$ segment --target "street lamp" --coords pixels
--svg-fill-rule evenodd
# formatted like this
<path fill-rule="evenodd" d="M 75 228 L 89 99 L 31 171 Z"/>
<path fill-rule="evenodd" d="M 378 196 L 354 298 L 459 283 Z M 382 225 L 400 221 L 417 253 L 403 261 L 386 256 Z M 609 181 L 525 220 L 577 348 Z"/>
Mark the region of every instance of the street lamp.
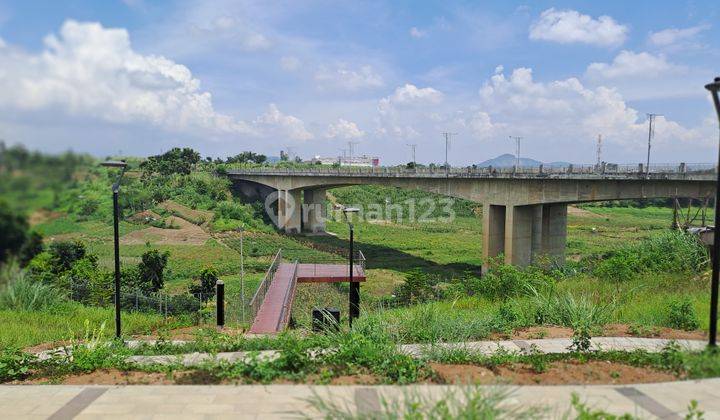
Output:
<path fill-rule="evenodd" d="M 711 294 L 710 311 L 709 346 L 716 347 L 718 304 L 718 291 L 720 267 L 720 258 L 718 258 L 718 254 L 720 247 L 720 236 L 718 230 L 720 223 L 720 209 L 718 205 L 718 199 L 720 199 L 720 150 L 719 148 L 718 166 L 716 170 L 718 179 L 716 185 L 715 208 L 714 236 L 712 262 Z M 712 83 L 706 85 L 705 88 L 711 92 L 720 125 L 720 99 L 718 93 L 720 89 L 720 77 L 716 77 Z"/>
<path fill-rule="evenodd" d="M 359 317 L 360 301 L 360 286 L 359 282 L 355 282 L 354 279 L 354 228 L 351 218 L 353 213 L 358 213 L 360 209 L 351 207 L 346 207 L 342 210 L 349 227 L 349 280 L 350 284 L 349 293 L 349 324 L 351 328 L 352 326 L 353 319 Z"/>
<path fill-rule="evenodd" d="M 114 236 L 114 248 L 115 270 L 115 315 L 116 337 L 121 338 L 120 289 L 120 265 L 119 242 L 119 211 L 118 194 L 121 180 L 127 168 L 127 163 L 123 161 L 107 161 L 100 164 L 102 166 L 112 168 L 120 168 L 121 170 L 117 179 L 112 186 L 113 200 L 113 214 Z"/>

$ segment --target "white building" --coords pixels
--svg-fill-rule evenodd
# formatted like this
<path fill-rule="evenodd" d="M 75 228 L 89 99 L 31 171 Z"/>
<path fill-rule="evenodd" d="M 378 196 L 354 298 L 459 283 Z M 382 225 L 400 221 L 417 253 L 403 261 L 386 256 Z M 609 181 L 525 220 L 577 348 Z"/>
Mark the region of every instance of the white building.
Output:
<path fill-rule="evenodd" d="M 345 156 L 331 157 L 326 157 L 316 156 L 310 161 L 313 163 L 318 163 L 326 165 L 332 165 L 337 164 L 340 166 L 365 167 L 378 167 L 380 161 L 379 157 L 372 157 L 363 155 L 361 156 L 357 156 L 349 157 Z"/>

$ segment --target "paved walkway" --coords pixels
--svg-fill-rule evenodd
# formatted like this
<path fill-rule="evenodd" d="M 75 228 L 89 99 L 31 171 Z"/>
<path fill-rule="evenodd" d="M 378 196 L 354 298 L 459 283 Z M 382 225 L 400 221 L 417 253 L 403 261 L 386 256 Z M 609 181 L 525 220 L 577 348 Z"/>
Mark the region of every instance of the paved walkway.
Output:
<path fill-rule="evenodd" d="M 399 345 L 399 350 L 416 357 L 420 357 L 435 350 L 449 350 L 453 349 L 464 350 L 477 354 L 490 355 L 500 350 L 517 353 L 568 353 L 573 340 L 566 338 L 557 339 L 542 339 L 495 341 L 483 341 L 460 343 L 416 344 Z M 650 352 L 659 352 L 671 342 L 675 343 L 685 350 L 692 351 L 699 351 L 705 348 L 706 342 L 695 340 L 673 340 L 649 338 L 623 337 L 596 337 L 591 339 L 592 350 L 607 351 L 625 351 L 644 350 Z M 246 360 L 254 354 L 267 360 L 278 356 L 278 352 L 273 349 L 259 352 L 224 352 L 213 355 L 206 353 L 193 353 L 181 355 L 131 356 L 128 360 L 139 365 L 156 364 L 169 364 L 180 363 L 186 366 L 193 366 L 212 359 L 236 362 Z M 137 346 L 137 341 L 132 344 Z"/>
<path fill-rule="evenodd" d="M 295 293 L 294 287 L 298 284 L 294 281 L 295 269 L 296 264 L 281 263 L 275 272 L 264 299 L 260 307 L 249 332 L 253 334 L 257 334 L 276 333 L 285 328 L 282 318 L 283 316 L 283 307 L 287 298 L 291 308 Z"/>
<path fill-rule="evenodd" d="M 238 386 L 66 386 L 49 385 L 15 386 L 0 386 L 0 416 L 4 419 L 151 419 L 217 418 L 252 419 L 296 418 L 304 416 L 315 418 L 323 416 L 306 401 L 315 395 L 336 403 L 361 416 L 367 416 L 381 409 L 382 402 L 400 399 L 407 395 L 419 395 L 433 401 L 445 398 L 448 391 L 459 391 L 455 386 L 421 385 L 407 387 L 391 386 L 308 386 L 304 385 Z M 509 407 L 541 407 L 547 409 L 543 418 L 560 418 L 570 410 L 571 393 L 577 393 L 590 406 L 616 414 L 628 413 L 644 418 L 681 419 L 687 411 L 688 402 L 692 399 L 698 401 L 700 410 L 704 411 L 706 420 L 720 418 L 720 379 L 617 386 L 540 386 L 506 387 L 510 394 L 503 403 Z M 482 387 L 491 392 L 499 388 Z"/>

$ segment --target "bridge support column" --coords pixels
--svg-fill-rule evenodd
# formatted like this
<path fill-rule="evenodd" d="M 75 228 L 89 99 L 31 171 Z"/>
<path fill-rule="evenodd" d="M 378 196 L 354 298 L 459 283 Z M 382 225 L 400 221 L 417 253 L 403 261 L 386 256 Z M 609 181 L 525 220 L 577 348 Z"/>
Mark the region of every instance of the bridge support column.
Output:
<path fill-rule="evenodd" d="M 317 189 L 307 189 L 303 191 L 303 207 L 302 211 L 303 223 L 302 228 L 303 232 L 316 233 L 325 233 L 325 226 L 326 210 L 324 205 L 326 194 L 326 189 L 322 188 Z"/>
<path fill-rule="evenodd" d="M 567 204 L 509 205 L 497 205 L 485 204 L 483 212 L 483 258 L 485 262 L 483 269 L 487 271 L 489 259 L 503 253 L 505 263 L 521 266 L 526 266 L 538 261 L 539 256 L 543 255 L 560 264 L 564 263 L 567 222 Z"/>
<path fill-rule="evenodd" d="M 567 204 L 544 204 L 542 215 L 542 244 L 541 253 L 548 257 L 554 262 L 558 264 L 564 264 L 567 235 Z"/>
<path fill-rule="evenodd" d="M 483 259 L 484 263 L 483 272 L 488 268 L 489 259 L 496 257 L 504 252 L 505 242 L 505 218 L 506 206 L 500 205 L 484 204 L 483 209 Z"/>
<path fill-rule="evenodd" d="M 296 189 L 294 190 L 278 190 L 278 227 L 288 233 L 300 233 L 301 229 L 301 190 Z"/>

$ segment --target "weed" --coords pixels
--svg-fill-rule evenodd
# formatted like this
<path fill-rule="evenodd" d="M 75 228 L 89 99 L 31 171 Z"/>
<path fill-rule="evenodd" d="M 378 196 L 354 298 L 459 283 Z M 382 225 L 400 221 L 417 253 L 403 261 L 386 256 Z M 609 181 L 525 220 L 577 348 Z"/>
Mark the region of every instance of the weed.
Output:
<path fill-rule="evenodd" d="M 591 330 L 590 325 L 586 322 L 580 321 L 574 325 L 573 330 L 572 343 L 569 348 L 571 351 L 575 352 L 584 353 L 589 351 L 591 347 Z"/>
<path fill-rule="evenodd" d="M 699 322 L 691 301 L 685 298 L 670 301 L 667 310 L 665 323 L 669 327 L 689 331 L 697 329 L 699 326 Z"/>
<path fill-rule="evenodd" d="M 7 348 L 0 351 L 0 383 L 9 381 L 22 379 L 28 375 L 30 370 L 31 365 L 35 362 L 35 357 L 32 355 L 15 348 Z"/>

